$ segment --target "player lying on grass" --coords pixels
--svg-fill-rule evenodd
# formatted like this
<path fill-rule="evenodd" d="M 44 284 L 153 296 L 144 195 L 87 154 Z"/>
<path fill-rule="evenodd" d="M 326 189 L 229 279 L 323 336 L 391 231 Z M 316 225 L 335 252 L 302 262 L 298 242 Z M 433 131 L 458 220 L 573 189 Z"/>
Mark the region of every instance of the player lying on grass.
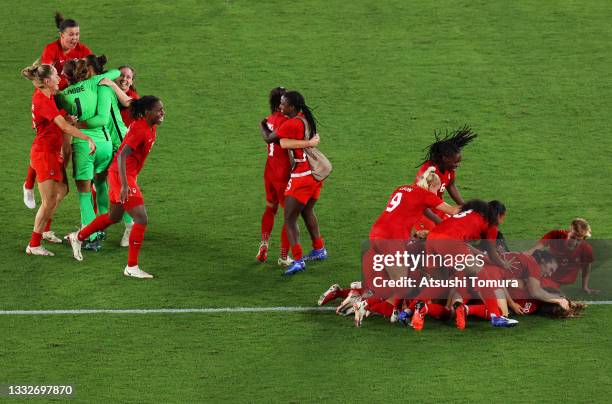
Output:
<path fill-rule="evenodd" d="M 457 205 L 463 205 L 464 201 L 459 192 L 456 186 L 456 171 L 459 167 L 462 159 L 462 149 L 474 140 L 478 136 L 466 125 L 441 138 L 437 132 L 435 135 L 436 141 L 428 146 L 428 152 L 416 175 L 415 184 L 422 179 L 425 172 L 432 167 L 433 167 L 441 182 L 441 186 L 437 192 L 438 197 L 442 199 L 446 189 L 453 200 Z M 415 228 L 417 231 L 424 230 L 430 230 L 448 216 L 445 213 L 435 209 L 427 209 L 417 223 Z"/>
<path fill-rule="evenodd" d="M 53 256 L 53 253 L 42 247 L 41 242 L 46 225 L 50 223 L 56 209 L 68 191 L 64 161 L 65 150 L 63 150 L 64 140 L 64 134 L 82 139 L 90 155 L 96 151 L 96 145 L 90 137 L 80 131 L 69 123 L 57 107 L 53 98 L 58 90 L 59 76 L 56 70 L 53 66 L 36 62 L 31 66 L 22 69 L 22 75 L 33 83 L 35 89 L 32 99 L 32 125 L 36 132 L 35 138 L 31 148 L 30 163 L 37 174 L 36 178 L 42 201 L 36 216 L 32 235 L 26 250 L 26 254 L 49 256 Z M 73 117 L 69 117 L 70 122 L 74 122 Z"/>
<path fill-rule="evenodd" d="M 160 99 L 154 96 L 145 96 L 137 100 L 132 100 L 130 107 L 135 120 L 130 127 L 109 169 L 109 189 L 110 205 L 109 213 L 100 215 L 80 231 L 68 235 L 73 251 L 73 255 L 78 261 L 82 261 L 81 248 L 82 242 L 93 233 L 105 229 L 109 226 L 120 221 L 126 211 L 135 221 L 129 236 L 128 259 L 127 265 L 124 270 L 124 275 L 139 278 L 150 278 L 154 276 L 141 270 L 138 265 L 138 258 L 148 220 L 143 197 L 137 182 L 137 178 L 156 139 L 156 128 L 164 121 L 164 107 Z"/>
<path fill-rule="evenodd" d="M 561 285 L 566 285 L 575 283 L 578 273 L 581 272 L 582 284 L 582 289 L 585 293 L 590 294 L 598 293 L 601 291 L 590 288 L 589 284 L 593 258 L 593 251 L 591 246 L 586 240 L 591 237 L 591 228 L 589 224 L 585 219 L 579 218 L 574 218 L 571 223 L 568 230 L 552 230 L 543 235 L 539 242 L 528 251 L 528 253 L 538 250 L 543 250 L 547 249 L 556 259 L 559 263 L 559 269 L 552 274 L 551 279 L 550 286 L 557 288 Z"/>

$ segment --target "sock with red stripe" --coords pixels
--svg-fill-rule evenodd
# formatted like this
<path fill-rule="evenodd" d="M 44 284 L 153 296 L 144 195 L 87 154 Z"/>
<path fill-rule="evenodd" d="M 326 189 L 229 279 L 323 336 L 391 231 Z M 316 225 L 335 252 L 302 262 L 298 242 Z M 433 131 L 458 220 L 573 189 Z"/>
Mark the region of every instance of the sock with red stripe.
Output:
<path fill-rule="evenodd" d="M 31 165 L 28 168 L 28 172 L 26 178 L 24 186 L 28 189 L 33 189 L 35 184 L 36 174 L 35 170 L 33 169 Z"/>
<path fill-rule="evenodd" d="M 318 237 L 313 239 L 312 238 L 312 243 L 313 249 L 318 250 L 323 248 L 324 246 L 324 240 L 322 237 Z"/>
<path fill-rule="evenodd" d="M 285 259 L 286 261 L 288 253 L 288 252 L 290 248 L 290 243 L 287 234 L 286 230 L 286 226 L 283 224 L 282 230 L 281 233 L 281 241 L 280 258 Z"/>
<path fill-rule="evenodd" d="M 45 232 L 46 232 L 50 231 L 52 222 L 52 219 L 49 219 L 45 226 L 44 231 Z"/>
<path fill-rule="evenodd" d="M 302 259 L 303 253 L 301 245 L 298 243 L 292 246 L 291 245 L 291 249 L 292 255 L 294 260 L 298 260 Z"/>
<path fill-rule="evenodd" d="M 274 225 L 275 217 L 278 208 L 273 208 L 266 206 L 265 210 L 262 216 L 262 220 L 261 224 L 262 228 L 262 241 L 268 242 L 271 233 Z"/>
<path fill-rule="evenodd" d="M 490 319 L 490 317 L 487 312 L 486 307 L 485 305 L 481 304 L 478 304 L 474 305 L 469 305 L 467 306 L 469 311 L 468 312 L 470 316 L 473 316 L 488 320 Z"/>
<path fill-rule="evenodd" d="M 78 232 L 77 237 L 79 241 L 83 241 L 92 234 L 98 231 L 105 229 L 113 223 L 110 218 L 108 214 L 104 214 L 97 217 L 90 223 Z"/>
<path fill-rule="evenodd" d="M 146 229 L 146 225 L 142 224 L 134 223 L 129 237 L 128 258 L 128 266 L 138 266 L 138 260 L 139 252 L 143 242 L 144 236 Z"/>
<path fill-rule="evenodd" d="M 501 316 L 501 310 L 500 310 L 496 299 L 484 299 L 484 304 L 487 310 L 489 315 L 492 315 Z"/>
<path fill-rule="evenodd" d="M 29 246 L 32 247 L 37 247 L 41 245 L 41 243 L 42 233 L 32 232 L 31 239 L 29 243 Z"/>

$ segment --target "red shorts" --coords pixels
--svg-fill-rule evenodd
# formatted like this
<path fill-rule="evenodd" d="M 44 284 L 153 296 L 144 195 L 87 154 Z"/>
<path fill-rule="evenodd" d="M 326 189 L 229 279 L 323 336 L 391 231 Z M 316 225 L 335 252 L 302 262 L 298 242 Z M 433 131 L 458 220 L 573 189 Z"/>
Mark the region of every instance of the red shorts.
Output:
<path fill-rule="evenodd" d="M 129 189 L 128 198 L 125 203 L 121 203 L 121 184 L 118 171 L 109 171 L 107 179 L 109 186 L 109 201 L 114 204 L 119 204 L 123 206 L 124 210 L 128 211 L 136 207 L 144 204 L 144 200 L 137 182 L 137 177 L 127 176 L 127 178 Z"/>
<path fill-rule="evenodd" d="M 312 175 L 305 175 L 307 176 L 290 178 L 285 191 L 285 197 L 292 197 L 299 201 L 303 205 L 307 204 L 310 199 L 318 200 L 323 183 L 323 182 L 316 181 Z"/>
<path fill-rule="evenodd" d="M 65 179 L 64 170 L 63 158 L 60 152 L 40 151 L 32 150 L 30 156 L 30 162 L 32 167 L 36 173 L 36 179 L 38 183 L 48 180 L 52 180 L 60 182 Z"/>
<path fill-rule="evenodd" d="M 280 204 L 284 209 L 285 192 L 286 187 L 287 189 L 287 181 L 279 181 L 272 178 L 272 175 L 268 175 L 267 170 L 264 175 L 264 183 L 266 194 L 266 201 L 273 204 Z"/>

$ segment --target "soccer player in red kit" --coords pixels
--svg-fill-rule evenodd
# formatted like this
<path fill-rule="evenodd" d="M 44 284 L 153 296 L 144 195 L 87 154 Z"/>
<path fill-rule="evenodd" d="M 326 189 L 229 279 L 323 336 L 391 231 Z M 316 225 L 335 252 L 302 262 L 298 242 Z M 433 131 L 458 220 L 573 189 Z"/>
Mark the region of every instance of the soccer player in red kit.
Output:
<path fill-rule="evenodd" d="M 589 285 L 590 276 L 593 259 L 593 251 L 591 245 L 586 241 L 591 235 L 591 227 L 585 219 L 577 218 L 572 221 L 568 230 L 553 230 L 545 234 L 536 245 L 529 250 L 529 253 L 547 248 L 559 263 L 559 269 L 552 274 L 550 285 L 557 288 L 561 285 L 572 284 L 576 281 L 578 272 L 582 272 L 582 288 L 585 293 L 590 294 L 601 292 L 599 290 L 591 289 Z"/>
<path fill-rule="evenodd" d="M 67 87 L 68 83 L 62 73 L 64 61 L 72 59 L 84 57 L 92 53 L 89 48 L 79 42 L 80 36 L 80 28 L 76 21 L 69 19 L 64 19 L 60 13 L 55 13 L 55 19 L 56 25 L 59 31 L 59 39 L 45 46 L 40 59 L 41 64 L 49 64 L 55 67 L 56 71 L 60 74 L 59 91 Z M 36 205 L 33 189 L 36 177 L 36 172 L 30 164 L 25 182 L 23 186 L 24 203 L 29 209 L 34 209 Z M 62 242 L 58 239 L 53 242 Z M 51 226 L 48 223 L 47 227 Z"/>
<path fill-rule="evenodd" d="M 428 153 L 423 163 L 417 172 L 415 182 L 419 181 L 423 175 L 430 167 L 434 167 L 436 173 L 439 177 L 441 181 L 441 185 L 437 195 L 442 199 L 446 189 L 455 203 L 461 206 L 464 202 L 455 184 L 456 171 L 460 164 L 462 157 L 461 152 L 464 147 L 474 140 L 478 136 L 467 125 L 456 130 L 451 134 L 441 139 L 436 133 L 436 142 L 432 143 L 428 148 Z M 428 209 L 416 225 L 416 230 L 430 230 L 437 224 L 447 217 L 443 212 Z"/>
<path fill-rule="evenodd" d="M 79 231 L 68 235 L 73 251 L 74 258 L 82 261 L 81 248 L 82 241 L 88 238 L 92 233 L 103 230 L 112 224 L 119 222 L 126 210 L 135 222 L 129 235 L 128 262 L 124 270 L 124 275 L 138 278 L 153 278 L 153 275 L 141 270 L 138 265 L 138 256 L 143 241 L 147 223 L 147 214 L 144 204 L 144 200 L 137 183 L 137 178 L 155 141 L 157 126 L 164 121 L 164 108 L 161 100 L 154 96 L 145 96 L 137 100 L 132 100 L 130 106 L 135 120 L 130 127 L 121 145 L 112 162 L 108 172 L 110 206 L 109 213 L 103 214 Z"/>
<path fill-rule="evenodd" d="M 134 100 L 140 98 L 134 85 L 135 73 L 135 69 L 128 65 L 123 65 L 118 68 L 121 74 L 115 81 L 121 90 L 125 92 L 127 96 Z M 119 106 L 122 119 L 126 127 L 129 127 L 134 120 L 130 112 L 129 107 L 125 107 L 120 104 Z"/>
<path fill-rule="evenodd" d="M 266 207 L 262 216 L 261 227 L 261 240 L 256 259 L 261 262 L 266 262 L 269 245 L 269 238 L 273 228 L 275 217 L 279 205 L 284 208 L 284 204 L 285 198 L 284 193 L 290 177 L 291 166 L 287 149 L 283 149 L 280 145 L 280 140 L 276 140 L 271 142 L 267 143 L 267 158 L 264 173 L 264 183 L 266 194 Z M 281 97 L 286 93 L 286 89 L 282 87 L 277 87 L 271 90 L 269 97 L 269 101 L 271 113 L 266 119 L 268 128 L 273 132 L 279 129 L 288 118 L 280 112 L 280 105 Z M 284 225 L 281 232 L 281 241 L 280 256 L 277 263 L 281 266 L 288 266 L 293 262 L 288 257 L 289 241 L 286 232 L 286 228 Z"/>
<path fill-rule="evenodd" d="M 294 162 L 285 193 L 285 206 L 284 213 L 285 225 L 294 261 L 285 272 L 285 275 L 291 275 L 297 272 L 305 270 L 305 260 L 323 260 L 327 258 L 327 252 L 324 246 L 324 241 L 320 234 L 317 218 L 314 211 L 314 206 L 318 200 L 323 182 L 315 179 L 312 175 L 311 168 L 304 151 L 305 147 L 316 146 L 319 140 L 316 134 L 316 121 L 310 109 L 306 104 L 302 95 L 296 91 L 288 91 L 281 97 L 280 112 L 290 118 L 275 131 L 269 129 L 265 120 L 259 125 L 267 142 L 278 139 L 282 148 L 289 149 Z M 303 217 L 313 243 L 313 250 L 307 256 L 303 256 L 302 248 L 299 242 L 299 229 L 297 223 L 297 219 L 299 215 Z M 307 133 L 315 135 L 307 141 L 306 137 Z M 313 142 L 310 146 L 303 143 Z"/>
<path fill-rule="evenodd" d="M 34 227 L 30 241 L 26 249 L 27 254 L 51 256 L 55 255 L 40 245 L 45 227 L 50 222 L 57 207 L 67 192 L 65 173 L 62 151 L 63 139 L 63 133 L 83 139 L 88 141 L 89 149 L 92 154 L 97 149 L 92 139 L 67 122 L 62 112 L 58 110 L 53 97 L 58 90 L 59 76 L 55 68 L 51 65 L 36 63 L 22 70 L 22 75 L 32 82 L 36 89 L 32 98 L 32 115 L 33 127 L 37 133 L 32 146 L 30 156 L 30 164 L 38 173 L 37 180 L 42 202 L 36 216 Z"/>

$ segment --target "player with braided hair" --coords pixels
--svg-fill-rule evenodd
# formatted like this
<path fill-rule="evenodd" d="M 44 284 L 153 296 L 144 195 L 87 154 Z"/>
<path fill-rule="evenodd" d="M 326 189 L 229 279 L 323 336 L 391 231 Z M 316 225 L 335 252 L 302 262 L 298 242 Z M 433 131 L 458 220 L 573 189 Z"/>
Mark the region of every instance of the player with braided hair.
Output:
<path fill-rule="evenodd" d="M 443 198 L 444 192 L 447 190 L 453 201 L 459 205 L 463 205 L 464 201 L 459 192 L 455 184 L 456 170 L 459 166 L 462 158 L 461 152 L 463 148 L 473 141 L 478 136 L 467 124 L 447 134 L 441 138 L 441 132 L 434 132 L 436 141 L 427 147 L 427 154 L 416 175 L 415 183 L 421 180 L 427 169 L 434 166 L 441 181 L 441 186 L 438 192 L 438 197 Z M 418 231 L 425 230 L 431 230 L 434 226 L 442 221 L 445 215 L 441 212 L 428 209 L 416 225 L 415 229 Z"/>

